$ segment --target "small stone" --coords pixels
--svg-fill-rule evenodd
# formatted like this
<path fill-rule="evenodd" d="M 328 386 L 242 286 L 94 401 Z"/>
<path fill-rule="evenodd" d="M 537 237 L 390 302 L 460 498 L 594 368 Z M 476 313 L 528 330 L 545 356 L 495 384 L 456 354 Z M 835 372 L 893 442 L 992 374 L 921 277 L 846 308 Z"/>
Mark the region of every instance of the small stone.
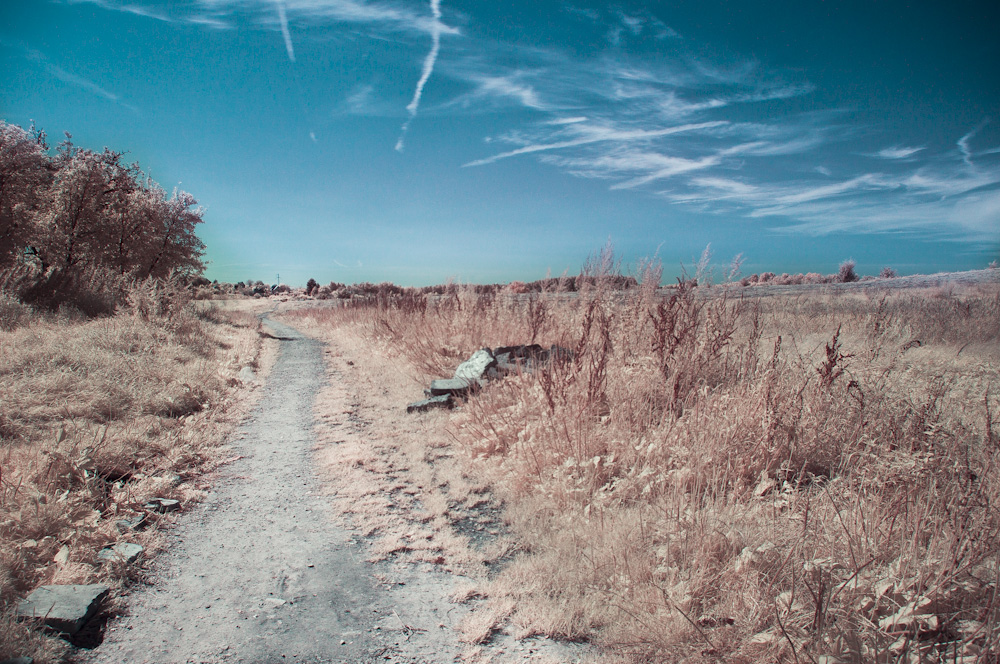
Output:
<path fill-rule="evenodd" d="M 130 563 L 136 560 L 143 551 L 143 547 L 137 544 L 124 542 L 120 542 L 108 548 L 102 549 L 97 555 L 98 561 L 114 561 Z"/>
<path fill-rule="evenodd" d="M 183 479 L 181 475 L 171 472 L 169 472 L 159 476 L 163 479 L 167 480 L 172 487 L 176 487 L 183 483 Z"/>
<path fill-rule="evenodd" d="M 54 562 L 58 564 L 64 564 L 68 562 L 70 552 L 68 546 L 63 545 L 57 553 L 54 558 Z"/>
<path fill-rule="evenodd" d="M 25 656 L 21 657 L 17 657 L 5 659 L 0 662 L 0 664 L 33 664 L 34 660 L 30 657 Z"/>
<path fill-rule="evenodd" d="M 100 602 L 109 592 L 108 586 L 97 584 L 90 585 L 55 585 L 41 586 L 30 594 L 17 607 L 17 617 L 24 619 L 43 619 L 46 625 L 56 630 L 71 634 L 75 634 L 98 608 Z"/>
<path fill-rule="evenodd" d="M 239 375 L 239 380 L 245 384 L 251 384 L 257 382 L 257 378 L 255 373 L 250 366 L 245 366 L 240 369 Z"/>
<path fill-rule="evenodd" d="M 180 510 L 180 504 L 179 500 L 160 498 L 154 498 L 144 505 L 144 508 L 151 511 L 155 511 L 159 513 L 165 513 Z"/>
<path fill-rule="evenodd" d="M 142 529 L 147 524 L 147 518 L 145 514 L 141 514 L 129 519 L 122 519 L 115 522 L 115 526 L 119 533 L 123 534 L 128 532 Z"/>

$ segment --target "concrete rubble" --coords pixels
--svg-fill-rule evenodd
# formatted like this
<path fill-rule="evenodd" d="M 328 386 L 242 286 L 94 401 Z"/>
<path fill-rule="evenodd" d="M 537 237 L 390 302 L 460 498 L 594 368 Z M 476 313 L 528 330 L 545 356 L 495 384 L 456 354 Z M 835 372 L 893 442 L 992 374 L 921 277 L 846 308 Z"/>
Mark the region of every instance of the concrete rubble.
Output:
<path fill-rule="evenodd" d="M 407 406 L 407 413 L 423 412 L 436 408 L 453 408 L 455 397 L 465 397 L 487 386 L 490 381 L 501 379 L 509 374 L 530 373 L 556 362 L 566 362 L 573 358 L 573 351 L 554 345 L 548 350 L 537 344 L 526 345 L 498 347 L 494 349 L 484 348 L 477 351 L 457 367 L 452 378 L 433 380 L 425 393 L 426 399 L 412 403 Z"/>
<path fill-rule="evenodd" d="M 97 553 L 97 558 L 100 563 L 106 561 L 113 562 L 117 561 L 120 562 L 130 563 L 136 560 L 143 552 L 143 547 L 137 544 L 125 542 L 120 542 L 108 548 L 103 549 Z"/>
<path fill-rule="evenodd" d="M 89 618 L 98 610 L 100 603 L 109 592 L 109 587 L 100 584 L 88 585 L 48 585 L 37 588 L 17 606 L 17 616 L 22 619 L 41 619 L 50 628 L 72 635 L 79 631 Z"/>

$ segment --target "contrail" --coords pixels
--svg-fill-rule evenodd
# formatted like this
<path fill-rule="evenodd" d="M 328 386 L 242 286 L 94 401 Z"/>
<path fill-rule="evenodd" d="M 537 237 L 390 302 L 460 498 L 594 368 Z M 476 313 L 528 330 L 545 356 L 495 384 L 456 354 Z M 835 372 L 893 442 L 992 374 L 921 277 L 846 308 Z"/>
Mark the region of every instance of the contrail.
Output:
<path fill-rule="evenodd" d="M 284 2 L 283 0 L 275 0 L 277 7 L 281 29 L 289 60 L 294 63 L 295 61 L 295 56 L 293 46 L 290 35 Z"/>
<path fill-rule="evenodd" d="M 396 151 L 402 152 L 404 148 L 404 139 L 410 125 L 417 112 L 424 87 L 432 73 L 440 49 L 441 22 L 440 0 L 431 0 L 430 5 L 434 20 L 431 27 L 432 47 L 424 61 L 421 75 L 416 87 L 413 98 L 406 108 L 409 113 L 409 117 L 401 128 L 401 134 L 395 147 Z"/>

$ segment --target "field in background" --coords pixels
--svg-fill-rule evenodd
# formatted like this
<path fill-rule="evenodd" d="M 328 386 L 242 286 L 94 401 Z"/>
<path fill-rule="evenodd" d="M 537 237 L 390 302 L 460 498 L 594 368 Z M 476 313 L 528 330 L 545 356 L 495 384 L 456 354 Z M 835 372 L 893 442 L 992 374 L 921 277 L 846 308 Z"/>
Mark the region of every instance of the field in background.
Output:
<path fill-rule="evenodd" d="M 358 333 L 393 345 L 423 379 L 447 376 L 477 348 L 524 343 L 558 344 L 575 352 L 571 362 L 492 383 L 453 414 L 435 414 L 505 505 L 505 517 L 519 543 L 520 555 L 480 590 L 517 631 L 594 641 L 636 660 L 755 662 L 759 661 L 890 662 L 994 661 L 1000 644 L 1000 547 L 998 403 L 1000 352 L 1000 284 L 897 291 L 878 289 L 761 298 L 764 286 L 742 291 L 685 287 L 658 293 L 659 271 L 648 268 L 637 290 L 612 292 L 613 273 L 598 266 L 587 286 L 572 298 L 451 288 L 440 295 L 385 293 L 345 306 L 292 312 L 327 326 L 352 326 Z"/>
<path fill-rule="evenodd" d="M 133 286 L 124 305 L 115 316 L 89 319 L 68 308 L 59 313 L 39 313 L 0 293 L 0 500 L 0 658 L 31 655 L 36 663 L 55 661 L 66 646 L 61 640 L 46 637 L 13 619 L 15 604 L 34 588 L 49 583 L 104 583 L 118 589 L 141 578 L 142 566 L 95 562 L 97 551 L 120 541 L 140 542 L 151 554 L 158 546 L 156 528 L 119 533 L 115 521 L 137 517 L 148 498 L 198 499 L 202 493 L 198 476 L 220 461 L 217 445 L 245 410 L 234 397 L 242 367 L 257 368 L 261 350 L 260 322 L 246 307 L 225 309 L 206 303 L 194 310 L 184 287 L 153 280 Z"/>

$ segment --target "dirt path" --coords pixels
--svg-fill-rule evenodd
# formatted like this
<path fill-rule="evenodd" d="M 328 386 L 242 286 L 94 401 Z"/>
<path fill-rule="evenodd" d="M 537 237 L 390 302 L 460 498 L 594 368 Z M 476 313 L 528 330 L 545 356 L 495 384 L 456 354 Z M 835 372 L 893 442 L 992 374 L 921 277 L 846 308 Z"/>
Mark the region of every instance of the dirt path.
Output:
<path fill-rule="evenodd" d="M 470 607 L 449 601 L 460 577 L 432 567 L 368 562 L 369 543 L 332 508 L 338 489 L 318 477 L 314 457 L 319 447 L 314 430 L 314 398 L 326 385 L 322 344 L 279 322 L 265 321 L 273 335 L 281 340 L 279 353 L 258 406 L 231 443 L 235 461 L 223 467 L 208 500 L 181 515 L 168 535 L 168 550 L 153 564 L 151 585 L 135 589 L 127 600 L 127 615 L 109 624 L 103 643 L 92 651 L 81 651 L 75 661 L 87 664 L 193 662 L 329 662 L 578 661 L 565 652 L 552 658 L 529 644 L 498 643 L 484 650 L 459 643 L 457 632 Z M 350 413 L 357 395 L 338 389 L 343 402 L 327 405 L 331 412 Z M 365 432 L 344 426 L 343 436 L 361 436 Z"/>

